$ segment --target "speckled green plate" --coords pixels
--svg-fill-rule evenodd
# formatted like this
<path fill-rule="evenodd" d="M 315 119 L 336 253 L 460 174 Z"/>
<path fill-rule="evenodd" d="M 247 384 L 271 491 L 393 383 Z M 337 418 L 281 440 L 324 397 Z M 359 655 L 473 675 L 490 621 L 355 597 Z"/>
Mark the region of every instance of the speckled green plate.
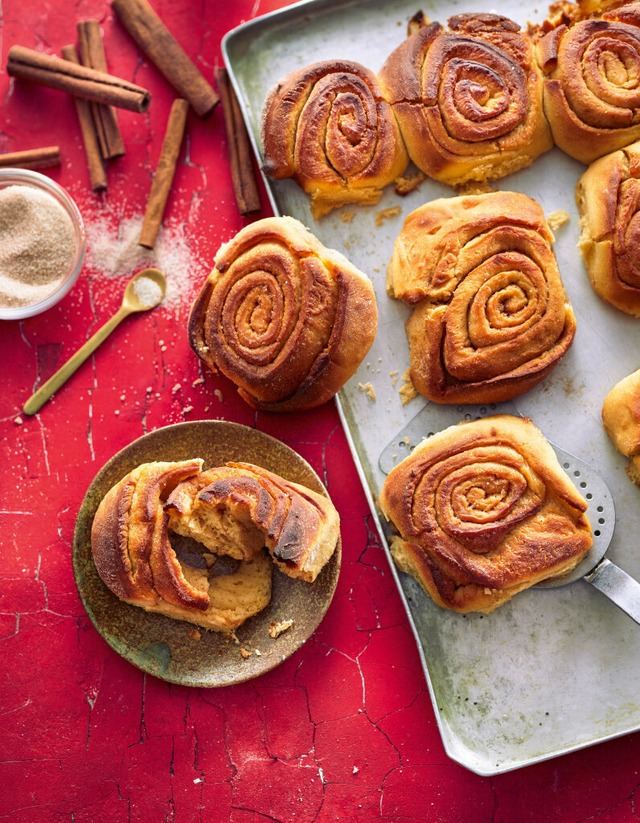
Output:
<path fill-rule="evenodd" d="M 188 623 L 171 619 L 122 602 L 107 589 L 98 575 L 91 554 L 90 536 L 93 519 L 101 499 L 112 486 L 139 464 L 156 460 L 175 461 L 198 457 L 203 459 L 206 468 L 237 460 L 251 462 L 326 495 L 326 490 L 314 470 L 300 455 L 278 440 L 246 426 L 222 421 L 197 421 L 168 426 L 142 436 L 115 455 L 97 474 L 86 493 L 77 518 L 73 546 L 73 565 L 76 583 L 86 612 L 101 635 L 114 650 L 131 663 L 146 672 L 169 682 L 198 687 L 218 687 L 242 682 L 271 670 L 299 649 L 318 627 L 333 598 L 341 563 L 341 543 L 314 583 L 293 580 L 274 568 L 272 598 L 269 606 L 235 631 L 237 642 L 224 634 L 199 629 Z M 275 639 L 268 634 L 269 623 L 293 619 L 293 626 Z M 247 658 L 241 654 L 241 648 L 251 653 Z"/>

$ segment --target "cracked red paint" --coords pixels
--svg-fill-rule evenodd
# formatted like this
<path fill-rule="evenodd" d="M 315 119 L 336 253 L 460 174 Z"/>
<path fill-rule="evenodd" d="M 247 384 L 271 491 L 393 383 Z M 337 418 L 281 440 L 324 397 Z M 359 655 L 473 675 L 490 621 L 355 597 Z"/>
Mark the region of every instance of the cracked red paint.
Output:
<path fill-rule="evenodd" d="M 622 823 L 636 819 L 638 734 L 492 779 L 477 777 L 448 759 L 442 747 L 418 653 L 335 409 L 330 405 L 305 415 L 278 417 L 255 413 L 240 401 L 233 386 L 219 376 L 203 372 L 188 348 L 185 325 L 190 303 L 220 244 L 247 222 L 239 217 L 233 200 L 221 111 L 204 121 L 189 117 L 188 139 L 167 210 L 167 222 L 186 237 L 192 271 L 168 271 L 184 291 L 148 317 L 129 319 L 35 419 L 21 415 L 22 405 L 36 384 L 55 370 L 118 307 L 123 281 L 88 264 L 73 291 L 45 316 L 18 323 L 0 321 L 0 349 L 2 353 L 0 523 L 2 538 L 0 581 L 0 819 L 20 823 L 159 821 L 265 822 L 504 823 L 526 821 Z M 76 592 L 70 558 L 75 518 L 86 489 L 98 469 L 120 449 L 145 432 L 173 422 L 217 416 L 259 428 L 298 449 L 325 481 L 341 514 L 344 557 L 339 587 L 325 620 L 307 644 L 275 670 L 252 682 L 210 691 L 173 686 L 139 672 L 110 649 L 93 628 Z M 71 6 L 34 0 L 7 0 L 0 11 L 2 42 L 0 152 L 59 142 L 63 158 L 62 167 L 46 172 L 74 195 L 89 225 L 117 225 L 141 215 L 173 94 L 155 68 L 142 58 L 103 0 L 83 0 Z M 127 154 L 109 166 L 109 190 L 101 196 L 90 193 L 73 102 L 56 92 L 9 81 L 4 70 L 8 48 L 15 43 L 54 52 L 75 39 L 75 21 L 95 17 L 102 21 L 110 70 L 150 88 L 154 99 L 147 115 L 120 114 Z M 153 5 L 209 78 L 221 63 L 219 40 L 230 27 L 287 4 L 286 0 L 188 3 L 184 0 L 153 0 Z"/>

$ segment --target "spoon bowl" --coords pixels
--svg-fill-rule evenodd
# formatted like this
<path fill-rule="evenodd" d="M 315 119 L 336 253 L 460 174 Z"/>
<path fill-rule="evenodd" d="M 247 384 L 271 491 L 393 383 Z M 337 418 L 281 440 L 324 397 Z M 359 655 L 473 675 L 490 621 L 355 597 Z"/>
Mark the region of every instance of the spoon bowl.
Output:
<path fill-rule="evenodd" d="M 75 372 L 122 321 L 131 314 L 155 308 L 164 298 L 166 291 L 166 279 L 162 272 L 155 268 L 146 268 L 137 273 L 127 284 L 119 310 L 50 378 L 27 400 L 23 407 L 23 412 L 28 415 L 36 414 L 51 397 Z"/>
<path fill-rule="evenodd" d="M 122 307 L 129 312 L 137 312 L 149 310 L 155 307 L 163 300 L 166 293 L 166 279 L 163 273 L 155 268 L 146 268 L 137 273 L 127 284 L 122 301 Z"/>

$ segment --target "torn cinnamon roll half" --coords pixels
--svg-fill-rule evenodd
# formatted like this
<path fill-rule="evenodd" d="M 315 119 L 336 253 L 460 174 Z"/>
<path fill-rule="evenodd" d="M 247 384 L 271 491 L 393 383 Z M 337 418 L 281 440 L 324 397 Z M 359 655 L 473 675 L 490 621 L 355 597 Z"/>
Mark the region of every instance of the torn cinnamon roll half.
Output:
<path fill-rule="evenodd" d="M 100 578 L 117 597 L 129 604 L 216 631 L 232 631 L 268 605 L 271 595 L 273 564 L 265 552 L 258 552 L 245 561 L 219 575 L 215 573 L 216 558 L 197 564 L 182 561 L 171 542 L 168 525 L 170 516 L 163 510 L 167 498 L 180 483 L 199 474 L 203 463 L 197 459 L 173 463 L 165 462 L 146 463 L 136 467 L 110 489 L 99 505 L 92 524 L 91 541 L 92 555 Z"/>
<path fill-rule="evenodd" d="M 272 559 L 281 571 L 291 577 L 313 582 L 334 553 L 339 535 L 339 518 L 336 509 L 327 497 L 281 477 L 261 467 L 247 463 L 229 463 L 223 467 L 215 467 L 180 483 L 168 499 L 164 509 L 170 516 L 169 526 L 173 531 L 200 542 L 216 555 L 223 554 L 242 560 L 251 560 L 266 547 Z"/>

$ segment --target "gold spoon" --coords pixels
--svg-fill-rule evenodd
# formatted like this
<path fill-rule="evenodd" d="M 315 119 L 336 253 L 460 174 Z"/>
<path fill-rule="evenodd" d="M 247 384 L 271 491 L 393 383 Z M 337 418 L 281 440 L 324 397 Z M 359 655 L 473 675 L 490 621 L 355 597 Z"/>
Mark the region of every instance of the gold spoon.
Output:
<path fill-rule="evenodd" d="M 166 280 L 162 272 L 154 268 L 147 268 L 136 274 L 128 283 L 123 296 L 121 307 L 113 317 L 109 320 L 50 378 L 25 402 L 23 412 L 28 415 L 34 415 L 68 379 L 126 317 L 133 313 L 145 311 L 156 307 L 164 298 L 166 290 Z"/>

